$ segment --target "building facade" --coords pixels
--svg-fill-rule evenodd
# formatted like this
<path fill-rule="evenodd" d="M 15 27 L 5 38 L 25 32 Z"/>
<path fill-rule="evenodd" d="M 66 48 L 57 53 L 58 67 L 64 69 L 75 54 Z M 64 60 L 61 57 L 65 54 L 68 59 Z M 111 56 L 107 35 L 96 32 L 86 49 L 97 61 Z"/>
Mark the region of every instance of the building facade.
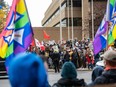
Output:
<path fill-rule="evenodd" d="M 60 37 L 60 31 L 59 27 L 33 27 L 34 33 L 34 37 L 40 41 L 43 41 L 48 42 L 50 40 L 55 40 L 57 43 L 60 39 L 59 35 Z M 67 27 L 63 27 L 62 30 L 63 28 L 62 35 L 62 39 L 64 40 L 68 40 L 68 36 L 67 38 L 68 34 Z M 77 37 L 78 34 L 78 39 L 80 40 L 81 40 L 81 29 L 78 29 L 74 28 L 74 37 Z M 44 37 L 43 30 L 51 37 L 49 39 L 45 39 Z M 77 38 L 75 38 L 73 39 L 77 39 Z M 81 28 L 81 27 L 80 26 L 80 28 Z"/>
<path fill-rule="evenodd" d="M 70 32 L 73 28 L 75 29 L 79 30 L 80 31 L 81 29 L 81 35 L 78 35 L 75 37 L 80 39 L 87 38 L 92 38 L 92 26 L 91 28 L 92 23 L 92 19 L 91 15 L 92 11 L 91 9 L 92 7 L 91 2 L 92 0 L 52 0 L 52 2 L 46 11 L 44 17 L 42 21 L 42 26 L 45 27 L 60 27 L 60 18 L 61 20 L 61 26 L 64 27 L 68 30 L 69 27 Z M 95 33 L 97 29 L 100 23 L 100 22 L 102 19 L 105 12 L 107 0 L 93 0 L 93 10 L 94 20 L 93 19 L 94 23 L 94 29 Z M 70 34 L 70 39 L 71 37 L 71 33 Z M 74 27 L 72 28 L 72 25 Z M 60 7 L 61 4 L 61 9 Z"/>

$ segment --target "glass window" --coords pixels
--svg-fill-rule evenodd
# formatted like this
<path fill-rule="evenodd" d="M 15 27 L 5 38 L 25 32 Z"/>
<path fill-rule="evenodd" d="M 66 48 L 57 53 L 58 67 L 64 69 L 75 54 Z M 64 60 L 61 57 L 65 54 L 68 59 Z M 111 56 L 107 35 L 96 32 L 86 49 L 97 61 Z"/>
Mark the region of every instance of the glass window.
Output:
<path fill-rule="evenodd" d="M 55 13 L 55 15 L 58 15 L 59 14 L 59 10 L 58 9 Z"/>
<path fill-rule="evenodd" d="M 74 0 L 73 3 L 73 7 L 81 7 L 81 1 L 79 0 L 74 1 L 76 0 Z"/>
<path fill-rule="evenodd" d="M 76 17 L 77 18 L 73 18 L 73 22 L 73 26 L 82 26 L 82 18 Z M 69 20 L 69 26 L 72 26 L 72 19 L 70 17 Z M 67 21 L 68 21 L 68 20 L 67 19 Z"/>
<path fill-rule="evenodd" d="M 55 25 L 53 26 L 55 27 L 60 27 L 60 23 L 59 23 Z"/>
<path fill-rule="evenodd" d="M 82 0 L 73 0 L 73 7 L 81 7 L 81 3 L 82 5 L 81 1 Z M 69 1 L 69 6 L 67 2 L 67 8 L 68 6 L 71 7 L 71 1 Z"/>
<path fill-rule="evenodd" d="M 74 18 L 73 19 L 73 26 L 82 26 L 82 18 L 78 17 Z M 62 23 L 62 27 L 67 27 L 68 25 L 68 19 L 66 18 L 64 19 L 63 19 Z M 72 26 L 71 18 L 69 18 L 69 26 Z M 60 23 L 56 23 L 58 24 L 54 25 L 54 27 L 60 27 Z"/>
<path fill-rule="evenodd" d="M 63 10 L 66 6 L 66 3 L 64 3 L 61 9 Z"/>
<path fill-rule="evenodd" d="M 66 20 L 65 18 L 62 22 L 62 27 L 66 27 Z"/>

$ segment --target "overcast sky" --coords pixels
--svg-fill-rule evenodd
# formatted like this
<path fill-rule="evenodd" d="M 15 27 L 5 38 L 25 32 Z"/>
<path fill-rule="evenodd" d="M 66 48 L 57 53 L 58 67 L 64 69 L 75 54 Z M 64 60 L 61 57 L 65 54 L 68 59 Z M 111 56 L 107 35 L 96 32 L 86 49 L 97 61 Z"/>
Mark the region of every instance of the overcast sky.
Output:
<path fill-rule="evenodd" d="M 44 16 L 45 11 L 46 11 L 50 4 L 51 4 L 52 0 L 25 0 L 26 2 L 29 14 L 32 26 L 35 27 L 41 27 L 41 22 Z M 4 0 L 4 1 L 9 2 L 7 3 L 11 5 L 13 0 Z"/>

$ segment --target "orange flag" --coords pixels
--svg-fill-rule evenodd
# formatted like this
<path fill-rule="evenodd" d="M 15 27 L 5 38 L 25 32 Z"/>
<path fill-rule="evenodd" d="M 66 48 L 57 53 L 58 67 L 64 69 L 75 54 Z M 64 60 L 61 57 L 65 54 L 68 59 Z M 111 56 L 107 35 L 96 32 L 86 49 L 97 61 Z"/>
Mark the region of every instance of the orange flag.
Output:
<path fill-rule="evenodd" d="M 35 42 L 33 37 L 31 44 L 31 46 L 35 47 L 33 46 L 35 46 Z"/>
<path fill-rule="evenodd" d="M 50 39 L 50 36 L 45 32 L 47 31 L 43 30 L 44 39 Z"/>

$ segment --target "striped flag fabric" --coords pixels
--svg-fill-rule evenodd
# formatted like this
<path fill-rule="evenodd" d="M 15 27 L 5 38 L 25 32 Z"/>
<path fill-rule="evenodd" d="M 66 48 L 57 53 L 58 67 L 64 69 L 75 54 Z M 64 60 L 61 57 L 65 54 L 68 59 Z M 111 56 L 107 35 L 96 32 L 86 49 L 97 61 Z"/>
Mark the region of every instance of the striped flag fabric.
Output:
<path fill-rule="evenodd" d="M 108 45 L 111 45 L 113 42 L 114 44 L 114 42 L 116 39 L 116 0 L 114 4 L 113 3 L 114 6 L 112 14 L 112 18 L 110 23 L 110 27 L 108 35 Z"/>
<path fill-rule="evenodd" d="M 0 57 L 5 58 L 6 58 L 6 67 L 9 66 L 10 61 L 12 60 L 14 56 L 18 54 L 18 53 L 25 52 L 28 47 L 29 47 L 31 42 L 32 42 L 33 37 L 33 33 L 30 20 L 29 19 L 28 13 L 26 7 L 25 0 L 13 0 L 12 5 L 12 6 L 8 15 L 7 22 L 6 20 L 6 25 L 4 29 L 0 35 Z"/>
<path fill-rule="evenodd" d="M 108 34 L 107 36 L 108 28 L 108 22 L 109 24 L 108 20 L 109 22 L 112 18 L 112 15 L 114 7 L 115 0 L 108 0 L 107 3 L 107 5 L 106 12 L 102 21 L 98 29 L 93 42 L 93 46 L 94 50 L 93 50 L 95 55 L 105 48 L 106 48 L 107 44 L 107 38 Z"/>

